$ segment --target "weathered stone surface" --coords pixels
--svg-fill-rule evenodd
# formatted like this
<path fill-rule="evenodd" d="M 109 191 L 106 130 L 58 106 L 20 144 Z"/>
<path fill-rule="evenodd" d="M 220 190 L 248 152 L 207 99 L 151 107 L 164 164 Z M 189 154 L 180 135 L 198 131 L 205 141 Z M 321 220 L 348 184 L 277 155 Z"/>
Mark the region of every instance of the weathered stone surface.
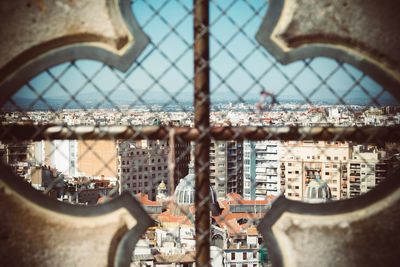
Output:
<path fill-rule="evenodd" d="M 2 93 L 16 90 L 34 75 L 54 64 L 80 58 L 96 59 L 123 70 L 127 69 L 148 43 L 148 39 L 139 28 L 132 14 L 130 0 L 60 0 L 56 1 L 50 0 L 17 0 L 13 1 L 0 1 L 0 20 L 2 27 L 0 27 L 0 88 Z"/>
<path fill-rule="evenodd" d="M 31 188 L 16 177 L 9 178 L 2 167 L 0 185 L 0 266 L 7 266 L 129 266 L 130 260 L 134 246 L 140 236 L 151 223 L 151 219 L 131 196 L 125 195 L 106 204 L 94 207 L 80 206 L 74 206 L 56 201 L 48 198 Z"/>
<path fill-rule="evenodd" d="M 400 18 L 398 11 L 400 7 L 400 2 L 388 0 L 379 1 L 369 0 L 271 0 L 269 9 L 262 25 L 257 35 L 257 40 L 276 56 L 281 62 L 286 63 L 309 57 L 326 56 L 339 59 L 354 65 L 373 77 L 399 98 L 400 94 L 397 88 L 400 83 L 400 36 L 399 32 Z"/>
<path fill-rule="evenodd" d="M 400 190 L 398 177 L 387 180 L 384 184 L 359 198 L 325 204 L 309 204 L 291 201 L 282 197 L 275 203 L 258 228 L 263 235 L 268 241 L 269 251 L 272 255 L 273 265 L 280 266 L 398 266 L 398 261 L 400 237 Z"/>

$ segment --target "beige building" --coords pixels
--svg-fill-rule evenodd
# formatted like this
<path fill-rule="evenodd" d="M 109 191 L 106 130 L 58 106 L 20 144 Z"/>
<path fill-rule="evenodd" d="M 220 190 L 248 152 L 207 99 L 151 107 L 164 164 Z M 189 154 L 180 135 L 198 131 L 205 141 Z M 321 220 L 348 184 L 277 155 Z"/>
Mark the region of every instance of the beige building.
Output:
<path fill-rule="evenodd" d="M 90 177 L 102 177 L 114 178 L 118 175 L 116 174 L 117 166 L 116 164 L 117 160 L 116 146 L 115 141 L 103 140 L 88 140 L 84 141 L 78 140 L 55 140 L 51 141 L 41 141 L 32 143 L 31 160 L 31 166 L 48 166 L 55 169 L 65 175 L 69 177 L 87 176 Z"/>
<path fill-rule="evenodd" d="M 111 140 L 87 140 L 85 141 L 77 141 L 77 167 L 79 174 L 92 177 L 117 177 L 117 153 L 116 142 Z"/>
<path fill-rule="evenodd" d="M 284 191 L 286 197 L 295 200 L 305 200 L 307 186 L 311 180 L 318 176 L 327 183 L 331 191 L 333 200 L 347 198 L 348 193 L 347 188 L 347 168 L 351 150 L 349 143 L 345 142 L 305 141 L 290 141 L 282 143 L 281 147 L 280 172 L 281 190 Z"/>

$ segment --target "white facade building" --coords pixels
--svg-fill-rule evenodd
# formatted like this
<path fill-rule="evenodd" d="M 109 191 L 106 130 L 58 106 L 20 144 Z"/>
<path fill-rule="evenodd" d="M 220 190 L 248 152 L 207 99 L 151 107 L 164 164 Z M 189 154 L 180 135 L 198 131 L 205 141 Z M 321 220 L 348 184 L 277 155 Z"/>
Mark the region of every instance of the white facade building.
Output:
<path fill-rule="evenodd" d="M 244 141 L 244 178 L 243 199 L 265 199 L 268 195 L 276 196 L 281 193 L 279 182 L 279 175 L 280 141 L 265 140 L 267 141 L 259 141 L 255 142 L 251 141 Z"/>

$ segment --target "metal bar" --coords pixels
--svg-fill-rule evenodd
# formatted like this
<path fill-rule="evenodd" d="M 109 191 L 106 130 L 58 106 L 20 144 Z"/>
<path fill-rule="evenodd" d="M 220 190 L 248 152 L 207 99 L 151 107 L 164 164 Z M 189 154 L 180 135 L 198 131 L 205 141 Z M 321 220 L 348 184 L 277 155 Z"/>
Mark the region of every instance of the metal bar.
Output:
<path fill-rule="evenodd" d="M 195 153 L 195 171 L 196 175 L 195 186 L 195 207 L 196 211 L 195 216 L 196 238 L 196 265 L 201 266 L 210 266 L 210 213 L 209 200 L 210 192 L 209 169 L 209 157 L 210 139 L 209 130 L 210 122 L 209 118 L 210 108 L 209 94 L 210 90 L 209 69 L 209 0 L 194 0 L 194 89 L 195 97 L 194 101 L 195 109 L 195 116 L 194 120 L 196 129 L 200 134 L 196 140 Z"/>
<path fill-rule="evenodd" d="M 173 128 L 175 132 L 174 135 L 184 141 L 194 141 L 200 139 L 200 133 L 199 129 L 187 127 L 179 127 L 149 126 L 143 127 L 121 126 L 74 126 L 34 125 L 30 124 L 24 125 L 19 125 L 11 124 L 9 125 L 0 125 L 0 142 L 7 142 L 34 141 L 47 140 L 66 139 L 73 140 L 77 139 L 90 140 L 101 140 L 132 139 L 139 140 L 143 139 L 156 140 L 164 139 L 168 137 Z M 382 142 L 398 142 L 400 139 L 400 126 L 390 126 L 340 127 L 249 127 L 210 127 L 208 131 L 210 137 L 216 140 L 280 140 L 284 141 L 295 140 L 346 141 L 364 142 L 367 141 L 375 143 Z"/>

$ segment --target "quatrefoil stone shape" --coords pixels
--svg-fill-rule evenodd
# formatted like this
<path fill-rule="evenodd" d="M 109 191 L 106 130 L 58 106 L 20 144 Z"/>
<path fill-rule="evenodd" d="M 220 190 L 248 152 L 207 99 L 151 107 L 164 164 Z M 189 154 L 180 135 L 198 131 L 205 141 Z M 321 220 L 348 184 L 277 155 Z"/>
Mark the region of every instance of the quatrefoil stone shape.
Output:
<path fill-rule="evenodd" d="M 153 225 L 153 221 L 136 200 L 130 194 L 126 193 L 102 205 L 94 206 L 76 206 L 48 198 L 14 175 L 10 168 L 0 164 L 0 211 L 1 215 L 0 226 L 0 266 L 130 266 L 132 254 L 136 243 L 148 227 Z"/>
<path fill-rule="evenodd" d="M 30 79 L 47 68 L 66 61 L 84 58 L 98 60 L 123 71 L 127 70 L 149 42 L 147 37 L 142 31 L 134 18 L 129 0 L 15 0 L 11 1 L 0 1 L 0 20 L 2 27 L 0 27 L 0 90 L 1 94 L 0 105 L 4 103 L 10 96 Z"/>
<path fill-rule="evenodd" d="M 394 96 L 400 100 L 400 50 L 400 17 L 398 13 L 400 2 L 388 0 L 379 1 L 372 0 L 271 0 L 263 22 L 255 38 L 281 62 L 285 64 L 306 58 L 324 56 L 334 58 L 352 64 L 372 77 Z"/>

